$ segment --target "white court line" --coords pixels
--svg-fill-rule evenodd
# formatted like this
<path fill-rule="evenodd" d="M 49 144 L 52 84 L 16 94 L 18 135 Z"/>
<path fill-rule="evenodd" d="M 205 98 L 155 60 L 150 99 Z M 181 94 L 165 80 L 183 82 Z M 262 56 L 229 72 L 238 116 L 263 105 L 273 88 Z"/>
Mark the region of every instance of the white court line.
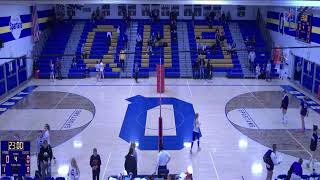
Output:
<path fill-rule="evenodd" d="M 282 149 L 276 151 L 283 152 L 305 152 L 305 150 L 280 150 Z"/>
<path fill-rule="evenodd" d="M 130 87 L 129 96 L 130 97 L 132 92 L 133 86 L 134 83 L 132 82 Z"/>
<path fill-rule="evenodd" d="M 209 152 L 212 164 L 217 178 L 217 180 L 220 180 L 217 170 L 217 169 L 214 162 L 212 155 L 212 154 L 213 153 Z"/>
<path fill-rule="evenodd" d="M 311 158 L 312 154 L 298 141 L 292 134 L 293 133 L 290 133 L 287 129 L 286 131 L 291 137 L 292 138 L 306 151 L 310 156 Z"/>
<path fill-rule="evenodd" d="M 105 168 L 103 174 L 102 178 L 103 177 L 102 179 L 104 179 L 102 180 L 107 179 L 105 177 L 107 169 L 111 155 L 111 152 L 110 152 L 107 160 Z"/>
<path fill-rule="evenodd" d="M 187 83 L 189 91 L 191 98 L 193 96 L 192 93 L 191 89 L 190 88 L 188 80 L 187 79 Z"/>
<path fill-rule="evenodd" d="M 241 83 L 243 87 L 245 87 L 254 98 L 263 106 L 264 109 L 265 107 L 265 105 L 253 94 L 253 90 L 252 92 L 246 85 L 245 86 L 241 80 L 240 83 Z"/>

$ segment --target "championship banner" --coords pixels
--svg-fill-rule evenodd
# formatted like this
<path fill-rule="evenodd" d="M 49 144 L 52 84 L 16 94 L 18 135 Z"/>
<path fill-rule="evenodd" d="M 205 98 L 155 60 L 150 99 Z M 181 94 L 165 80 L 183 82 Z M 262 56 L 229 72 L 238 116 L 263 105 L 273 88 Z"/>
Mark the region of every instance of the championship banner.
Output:
<path fill-rule="evenodd" d="M 37 8 L 35 4 L 33 7 L 32 5 L 32 37 L 33 43 L 37 42 L 39 39 L 39 32 L 40 34 L 38 20 Z"/>

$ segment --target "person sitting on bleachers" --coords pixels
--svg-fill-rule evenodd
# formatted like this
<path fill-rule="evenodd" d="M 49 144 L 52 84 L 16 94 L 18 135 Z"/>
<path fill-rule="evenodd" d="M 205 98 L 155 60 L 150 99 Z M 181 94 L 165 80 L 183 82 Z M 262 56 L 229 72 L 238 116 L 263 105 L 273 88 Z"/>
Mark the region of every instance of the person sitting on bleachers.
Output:
<path fill-rule="evenodd" d="M 221 31 L 220 34 L 220 40 L 222 43 L 225 39 L 225 35 L 224 31 Z"/>
<path fill-rule="evenodd" d="M 138 46 L 142 46 L 142 38 L 140 34 L 138 33 L 137 32 L 136 41 L 136 42 Z"/>
<path fill-rule="evenodd" d="M 160 41 L 161 39 L 160 32 L 158 32 L 156 38 L 157 41 Z"/>
<path fill-rule="evenodd" d="M 175 29 L 173 32 L 173 39 L 176 43 L 177 39 L 177 31 Z"/>
<path fill-rule="evenodd" d="M 151 36 L 150 42 L 152 47 L 154 47 L 156 42 L 156 34 L 153 32 Z"/>
<path fill-rule="evenodd" d="M 151 40 L 146 41 L 148 42 L 148 52 L 150 56 L 152 53 L 152 44 Z"/>
<path fill-rule="evenodd" d="M 123 48 L 120 52 L 120 63 L 122 71 L 124 71 L 125 65 L 125 61 L 126 55 L 124 50 Z"/>
<path fill-rule="evenodd" d="M 220 45 L 220 32 L 218 28 L 217 28 L 215 32 L 215 37 L 217 49 Z"/>

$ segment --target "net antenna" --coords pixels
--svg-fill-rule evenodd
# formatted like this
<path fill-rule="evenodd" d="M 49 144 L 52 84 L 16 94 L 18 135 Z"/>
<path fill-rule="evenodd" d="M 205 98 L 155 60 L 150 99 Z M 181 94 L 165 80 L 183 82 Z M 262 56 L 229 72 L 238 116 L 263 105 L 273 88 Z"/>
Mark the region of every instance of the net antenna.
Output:
<path fill-rule="evenodd" d="M 159 61 L 158 71 L 159 75 L 159 82 L 158 82 L 160 87 L 159 96 L 159 119 L 158 130 L 159 128 L 158 137 L 158 148 L 160 151 L 160 146 L 164 147 L 163 146 L 163 130 L 162 113 L 162 89 L 165 87 L 162 87 L 163 80 L 164 76 L 164 71 L 162 71 L 163 66 L 162 61 L 162 48 L 164 47 L 161 47 L 161 51 Z"/>

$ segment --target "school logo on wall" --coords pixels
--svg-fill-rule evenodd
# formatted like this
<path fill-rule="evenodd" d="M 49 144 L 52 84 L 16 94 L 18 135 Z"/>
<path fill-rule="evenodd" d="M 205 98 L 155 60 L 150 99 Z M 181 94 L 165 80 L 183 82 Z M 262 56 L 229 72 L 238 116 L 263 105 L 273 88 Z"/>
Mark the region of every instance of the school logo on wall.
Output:
<path fill-rule="evenodd" d="M 158 130 L 160 111 L 160 99 L 156 97 L 144 97 L 139 95 L 127 99 L 130 103 L 128 106 L 119 136 L 119 137 L 128 142 L 135 142 L 139 143 L 139 149 L 144 150 L 158 150 L 158 136 L 159 128 Z M 163 136 L 164 148 L 170 150 L 179 150 L 183 148 L 185 142 L 191 142 L 192 138 L 193 122 L 195 112 L 192 104 L 176 98 L 166 97 L 161 99 L 161 110 L 163 125 Z"/>
<path fill-rule="evenodd" d="M 15 39 L 19 39 L 21 32 L 23 28 L 23 26 L 22 22 L 20 18 L 20 16 L 11 16 L 11 18 L 9 24 L 10 30 L 12 34 Z"/>

